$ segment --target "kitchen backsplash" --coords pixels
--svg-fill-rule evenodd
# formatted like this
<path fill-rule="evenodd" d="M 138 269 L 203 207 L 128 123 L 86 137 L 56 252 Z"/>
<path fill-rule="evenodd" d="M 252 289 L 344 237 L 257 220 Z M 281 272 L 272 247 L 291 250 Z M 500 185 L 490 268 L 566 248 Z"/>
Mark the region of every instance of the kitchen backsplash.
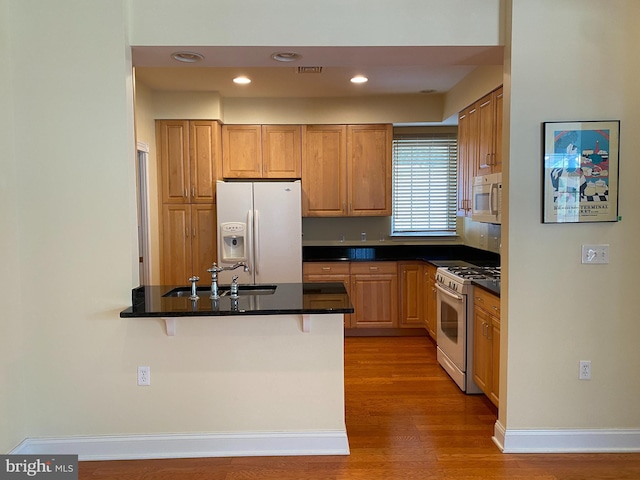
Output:
<path fill-rule="evenodd" d="M 339 217 L 331 218 L 305 217 L 302 222 L 303 234 L 303 245 L 337 245 L 341 244 L 352 245 L 391 243 L 396 244 L 463 244 L 496 253 L 500 253 L 500 225 L 496 225 L 473 222 L 470 218 L 458 217 L 457 222 L 457 235 L 450 237 L 411 237 L 393 238 L 389 236 L 391 217 Z M 362 233 L 366 235 L 363 243 Z"/>

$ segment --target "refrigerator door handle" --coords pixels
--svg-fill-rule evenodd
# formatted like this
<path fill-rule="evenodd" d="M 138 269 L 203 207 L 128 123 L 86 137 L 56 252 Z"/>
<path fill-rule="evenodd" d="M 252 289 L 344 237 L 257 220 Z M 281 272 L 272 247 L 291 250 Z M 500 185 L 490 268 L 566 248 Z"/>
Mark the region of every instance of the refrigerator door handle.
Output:
<path fill-rule="evenodd" d="M 246 240 L 248 244 L 247 245 L 247 255 L 249 271 L 253 275 L 254 249 L 254 227 L 253 210 L 247 210 L 247 236 Z"/>
<path fill-rule="evenodd" d="M 259 210 L 255 209 L 254 212 L 254 257 L 255 263 L 254 262 L 255 277 L 256 282 L 259 274 L 260 252 L 260 223 Z"/>

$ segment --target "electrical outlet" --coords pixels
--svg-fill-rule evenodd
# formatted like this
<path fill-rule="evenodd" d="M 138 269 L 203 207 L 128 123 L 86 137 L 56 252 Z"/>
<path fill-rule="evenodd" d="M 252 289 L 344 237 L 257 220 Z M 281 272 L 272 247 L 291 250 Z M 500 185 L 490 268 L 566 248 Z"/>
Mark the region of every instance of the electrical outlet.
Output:
<path fill-rule="evenodd" d="M 138 385 L 141 386 L 149 386 L 150 384 L 150 367 L 148 366 L 138 366 L 137 373 Z"/>
<path fill-rule="evenodd" d="M 591 361 L 585 360 L 579 362 L 579 379 L 582 380 L 590 380 L 591 378 Z"/>

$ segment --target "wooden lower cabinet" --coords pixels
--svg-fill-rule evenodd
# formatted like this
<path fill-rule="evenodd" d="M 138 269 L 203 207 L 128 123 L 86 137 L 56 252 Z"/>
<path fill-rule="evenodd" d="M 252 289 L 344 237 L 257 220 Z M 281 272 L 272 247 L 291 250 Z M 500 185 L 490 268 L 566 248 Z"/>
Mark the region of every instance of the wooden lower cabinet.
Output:
<path fill-rule="evenodd" d="M 500 323 L 500 298 L 480 288 L 474 288 L 474 351 L 473 355 L 474 365 L 473 377 L 475 382 L 495 405 L 499 406 Z"/>
<path fill-rule="evenodd" d="M 424 325 L 430 335 L 434 341 L 437 341 L 437 303 L 435 281 L 437 267 L 432 264 L 428 263 L 423 266 L 424 278 L 423 303 L 424 315 Z"/>
<path fill-rule="evenodd" d="M 399 326 L 402 328 L 419 328 L 425 326 L 425 306 L 424 297 L 425 293 L 424 280 L 424 266 L 422 262 L 398 262 L 398 272 L 400 284 L 400 307 Z"/>
<path fill-rule="evenodd" d="M 173 204 L 165 204 L 163 208 L 161 274 L 161 280 L 163 285 L 189 285 L 188 279 L 193 275 L 199 276 L 202 281 L 206 281 L 209 276 L 207 270 L 216 259 L 216 204 L 189 204 L 185 205 Z"/>
<path fill-rule="evenodd" d="M 342 282 L 345 286 L 347 292 L 350 296 L 350 263 L 344 262 L 303 262 L 303 282 Z M 344 314 L 344 324 L 345 328 L 350 328 L 352 314 Z"/>
<path fill-rule="evenodd" d="M 351 262 L 351 285 L 350 294 L 355 311 L 352 317 L 351 328 L 398 328 L 398 279 L 396 262 Z"/>

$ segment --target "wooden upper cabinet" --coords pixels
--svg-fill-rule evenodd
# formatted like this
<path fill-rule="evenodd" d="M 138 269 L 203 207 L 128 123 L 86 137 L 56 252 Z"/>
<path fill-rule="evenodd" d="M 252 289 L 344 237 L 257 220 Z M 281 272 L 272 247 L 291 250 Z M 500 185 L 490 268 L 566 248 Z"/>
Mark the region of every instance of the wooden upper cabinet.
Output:
<path fill-rule="evenodd" d="M 502 126 L 502 110 L 503 100 L 502 87 L 479 100 L 476 104 L 479 116 L 478 131 L 478 154 L 476 166 L 477 175 L 483 175 L 494 173 L 501 172 Z"/>
<path fill-rule="evenodd" d="M 390 216 L 392 212 L 391 192 L 392 148 L 393 129 L 391 124 L 383 125 L 348 125 L 347 130 L 347 141 L 348 189 L 349 215 L 370 216 Z"/>
<path fill-rule="evenodd" d="M 303 130 L 302 183 L 302 216 L 334 217 L 347 215 L 347 171 L 346 148 L 347 128 L 343 125 L 306 125 Z"/>
<path fill-rule="evenodd" d="M 222 125 L 223 178 L 261 178 L 262 174 L 261 136 L 262 132 L 260 125 Z"/>
<path fill-rule="evenodd" d="M 172 121 L 156 121 L 156 136 L 161 167 L 162 185 L 162 203 L 189 203 L 190 178 L 189 153 L 189 121 Z"/>
<path fill-rule="evenodd" d="M 303 216 L 391 216 L 391 182 L 392 124 L 377 125 L 326 125 L 306 126 L 303 132 L 303 173 L 302 177 L 303 197 Z"/>
<path fill-rule="evenodd" d="M 160 120 L 156 123 L 156 135 L 160 164 L 162 203 L 215 203 L 216 160 L 219 156 L 220 136 L 220 127 L 216 121 L 200 121 Z"/>
<path fill-rule="evenodd" d="M 262 125 L 262 154 L 263 178 L 301 178 L 302 160 L 301 133 L 302 129 L 300 125 Z"/>
<path fill-rule="evenodd" d="M 190 121 L 190 136 L 189 140 L 190 148 L 191 193 L 191 203 L 215 203 L 215 188 L 217 177 L 216 172 L 217 158 L 219 158 L 220 138 L 220 127 L 218 123 L 214 121 Z"/>
<path fill-rule="evenodd" d="M 301 127 L 297 125 L 224 125 L 222 129 L 223 159 L 223 178 L 301 178 Z"/>
<path fill-rule="evenodd" d="M 503 144 L 502 146 L 503 138 L 503 89 L 502 87 L 495 91 L 495 156 L 493 168 L 493 172 L 502 172 Z"/>

